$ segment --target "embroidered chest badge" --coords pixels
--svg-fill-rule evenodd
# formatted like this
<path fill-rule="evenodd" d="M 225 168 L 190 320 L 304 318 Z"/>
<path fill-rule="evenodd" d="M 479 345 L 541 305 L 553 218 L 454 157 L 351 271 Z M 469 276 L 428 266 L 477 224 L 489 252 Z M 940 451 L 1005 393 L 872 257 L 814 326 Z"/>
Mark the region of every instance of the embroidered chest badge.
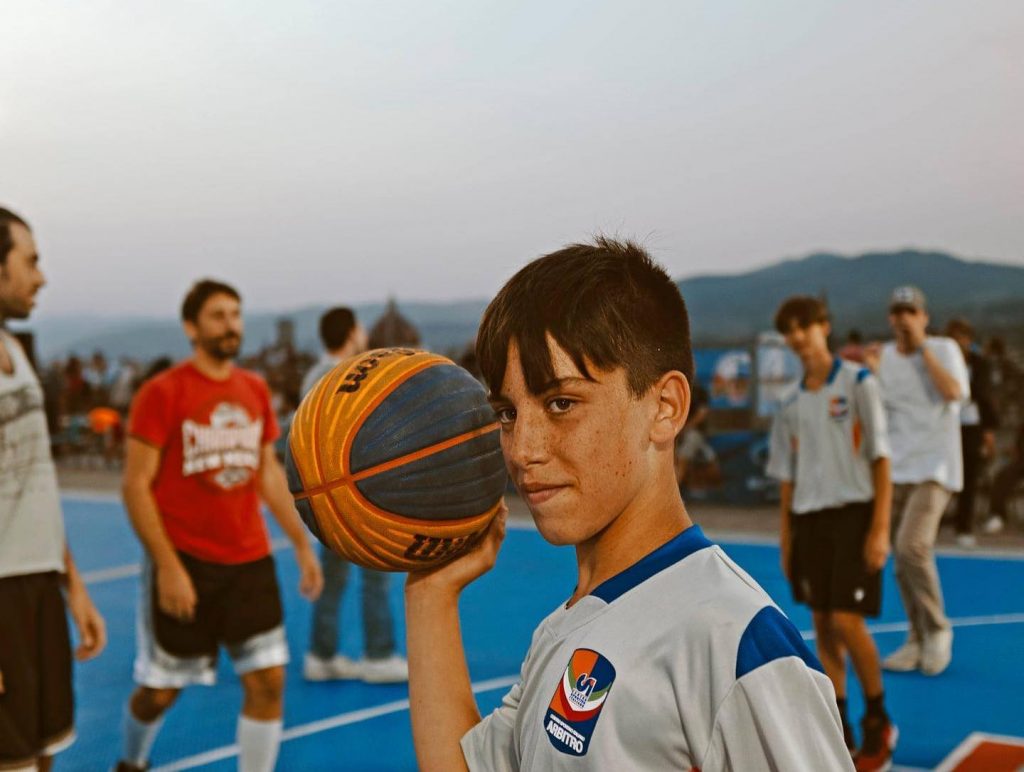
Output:
<path fill-rule="evenodd" d="M 849 404 L 847 398 L 843 396 L 835 396 L 831 398 L 829 406 L 829 413 L 832 419 L 839 421 L 844 420 L 849 414 Z"/>
<path fill-rule="evenodd" d="M 598 719 L 609 694 L 616 675 L 614 666 L 598 652 L 587 649 L 577 649 L 572 655 L 552 698 L 544 719 L 544 727 L 550 741 L 557 750 L 570 755 L 581 756 L 586 754 Z"/>

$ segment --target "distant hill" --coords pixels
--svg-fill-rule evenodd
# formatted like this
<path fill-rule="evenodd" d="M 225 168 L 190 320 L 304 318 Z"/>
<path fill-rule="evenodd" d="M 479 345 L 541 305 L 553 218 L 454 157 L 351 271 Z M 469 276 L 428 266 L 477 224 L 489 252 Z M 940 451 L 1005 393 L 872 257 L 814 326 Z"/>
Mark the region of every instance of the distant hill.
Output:
<path fill-rule="evenodd" d="M 1024 329 L 1024 267 L 962 260 L 946 253 L 907 250 L 893 253 L 872 253 L 854 257 L 823 253 L 786 261 L 743 274 L 699 276 L 678 281 L 690 310 L 694 340 L 699 346 L 748 341 L 759 331 L 771 328 L 773 311 L 786 296 L 799 293 L 826 296 L 832 312 L 834 329 L 841 336 L 853 326 L 868 334 L 885 334 L 887 294 L 897 285 L 911 283 L 920 287 L 928 298 L 933 325 L 942 325 L 951 315 L 966 315 L 981 329 Z M 178 357 L 188 353 L 188 345 L 175 318 L 98 316 L 48 317 L 44 315 L 30 324 L 37 337 L 37 351 L 43 359 L 102 350 L 110 357 L 129 356 L 148 360 L 163 354 Z M 421 329 L 425 347 L 444 352 L 459 350 L 473 339 L 487 301 L 481 299 L 442 303 L 399 301 L 400 311 Z M 275 340 L 277 319 L 287 317 L 294 321 L 298 346 L 311 351 L 318 351 L 317 322 L 325 307 L 312 306 L 288 312 L 248 312 L 245 351 L 252 352 Z M 359 317 L 368 328 L 384 310 L 383 302 L 355 307 Z"/>
<path fill-rule="evenodd" d="M 852 258 L 824 253 L 779 263 L 745 274 L 692 277 L 678 282 L 690 310 L 694 339 L 705 343 L 746 340 L 757 330 L 770 329 L 774 312 L 782 300 L 792 294 L 824 295 L 828 301 L 835 331 L 841 336 L 852 327 L 867 333 L 886 334 L 886 309 L 890 289 L 905 283 L 919 286 L 927 296 L 933 327 L 942 325 L 953 315 L 966 315 L 980 329 L 1005 329 L 1024 324 L 1024 267 L 963 260 L 945 253 L 906 250 L 893 253 L 871 253 Z"/>

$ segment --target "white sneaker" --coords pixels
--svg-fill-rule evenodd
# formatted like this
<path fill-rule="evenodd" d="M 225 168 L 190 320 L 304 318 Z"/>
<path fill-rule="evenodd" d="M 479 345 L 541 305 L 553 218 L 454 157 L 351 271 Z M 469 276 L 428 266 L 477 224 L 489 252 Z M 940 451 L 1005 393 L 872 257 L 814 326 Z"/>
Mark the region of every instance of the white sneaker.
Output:
<path fill-rule="evenodd" d="M 904 645 L 891 654 L 882 661 L 882 665 L 883 669 L 895 672 L 909 672 L 917 669 L 921 661 L 922 655 L 922 646 L 916 641 L 912 640 L 908 640 Z"/>
<path fill-rule="evenodd" d="M 1005 524 L 1003 518 L 998 515 L 991 515 L 982 527 L 983 533 L 992 535 L 1000 533 L 1003 531 Z"/>
<path fill-rule="evenodd" d="M 956 542 L 957 546 L 963 549 L 975 549 L 978 544 L 977 540 L 974 534 L 970 533 L 961 533 L 956 536 Z"/>
<path fill-rule="evenodd" d="M 361 677 L 364 682 L 375 684 L 407 682 L 409 678 L 408 661 L 397 653 L 388 657 L 379 659 L 371 659 L 365 658 L 360 661 Z"/>
<path fill-rule="evenodd" d="M 305 656 L 303 667 L 303 677 L 308 681 L 317 682 L 335 680 L 357 679 L 361 677 L 361 670 L 360 665 L 351 659 L 341 654 L 336 655 L 330 659 L 323 659 L 311 653 L 307 652 Z"/>
<path fill-rule="evenodd" d="M 953 635 L 952 630 L 941 630 L 932 633 L 926 638 L 922 649 L 920 669 L 923 674 L 933 676 L 941 673 L 949 666 L 952 656 L 952 647 Z"/>

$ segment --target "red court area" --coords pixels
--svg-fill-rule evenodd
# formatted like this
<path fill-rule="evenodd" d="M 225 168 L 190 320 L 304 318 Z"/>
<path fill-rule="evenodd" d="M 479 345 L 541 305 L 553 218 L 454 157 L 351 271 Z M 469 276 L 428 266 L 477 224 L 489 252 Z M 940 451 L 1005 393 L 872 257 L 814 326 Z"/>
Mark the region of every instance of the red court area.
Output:
<path fill-rule="evenodd" d="M 1024 738 L 988 735 L 981 733 L 973 733 L 936 768 L 936 772 L 1018 772 L 1024 768 Z"/>

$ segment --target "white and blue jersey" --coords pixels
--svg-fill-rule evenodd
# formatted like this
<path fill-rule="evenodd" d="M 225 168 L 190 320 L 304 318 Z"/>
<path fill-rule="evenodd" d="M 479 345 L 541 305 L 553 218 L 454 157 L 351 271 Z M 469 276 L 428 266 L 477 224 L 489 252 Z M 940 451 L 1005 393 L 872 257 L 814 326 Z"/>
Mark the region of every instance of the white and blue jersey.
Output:
<path fill-rule="evenodd" d="M 767 475 L 781 481 L 795 483 L 791 511 L 801 514 L 872 500 L 875 494 L 871 465 L 878 458 L 889 457 L 890 451 L 885 412 L 877 378 L 865 367 L 836 357 L 826 382 L 816 391 L 808 391 L 802 383 L 785 396 L 772 425 Z"/>
<path fill-rule="evenodd" d="M 463 751 L 470 770 L 505 771 L 614 770 L 851 770 L 853 765 L 843 738 L 833 687 L 796 629 L 752 579 L 694 525 L 570 607 L 557 609 L 536 630 L 519 679 L 496 710 L 461 738 Z"/>

